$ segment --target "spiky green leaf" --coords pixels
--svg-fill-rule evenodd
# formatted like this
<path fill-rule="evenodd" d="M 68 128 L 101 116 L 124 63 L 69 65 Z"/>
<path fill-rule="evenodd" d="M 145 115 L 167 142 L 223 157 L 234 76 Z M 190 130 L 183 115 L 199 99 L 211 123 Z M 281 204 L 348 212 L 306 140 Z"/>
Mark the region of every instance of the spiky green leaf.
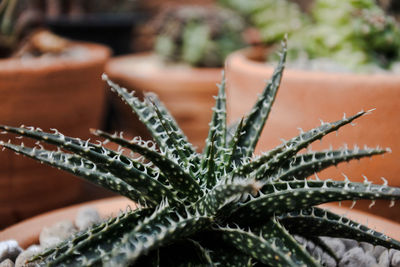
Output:
<path fill-rule="evenodd" d="M 351 123 L 356 119 L 368 113 L 367 112 L 361 111 L 354 115 L 349 117 L 344 116 L 343 119 L 330 123 L 322 123 L 321 126 L 314 128 L 306 132 L 304 132 L 279 146 L 266 153 L 254 160 L 237 168 L 234 174 L 241 175 L 245 175 L 255 171 L 256 173 L 256 179 L 261 179 L 266 177 L 266 175 L 274 172 L 282 165 L 302 149 L 307 147 L 316 140 L 320 140 L 326 135 L 337 130 L 346 125 Z"/>
<path fill-rule="evenodd" d="M 111 218 L 104 222 L 103 222 L 73 236 L 55 247 L 51 247 L 30 260 L 32 262 L 37 263 L 41 266 L 83 266 L 81 262 L 85 261 L 89 264 L 91 262 L 93 263 L 101 261 L 101 258 L 114 246 L 120 242 L 123 235 L 131 230 L 144 216 L 148 216 L 152 214 L 152 209 L 138 209 L 134 211 L 127 211 L 116 217 Z"/>
<path fill-rule="evenodd" d="M 223 159 L 225 151 L 226 143 L 226 110 L 225 79 L 225 75 L 223 74 L 222 82 L 219 86 L 219 90 L 218 95 L 216 98 L 216 103 L 213 109 L 213 113 L 210 125 L 208 136 L 206 140 L 203 155 L 203 159 L 201 165 L 203 171 L 207 170 L 210 174 L 211 171 L 216 173 L 219 172 L 223 172 Z M 207 184 L 211 187 L 215 184 L 215 178 L 208 176 L 205 179 Z M 220 164 L 214 166 L 212 170 L 210 167 L 211 163 L 216 161 Z"/>
<path fill-rule="evenodd" d="M 247 254 L 261 262 L 270 266 L 288 266 L 297 267 L 302 265 L 292 259 L 290 251 L 287 251 L 276 242 L 276 240 L 266 240 L 261 234 L 243 230 L 238 228 L 220 227 L 215 229 L 216 232 L 221 234 L 224 241 L 228 244 L 233 246 L 237 249 L 243 253 Z"/>
<path fill-rule="evenodd" d="M 92 133 L 105 138 L 120 145 L 140 154 L 144 156 L 160 169 L 171 185 L 178 191 L 183 195 L 191 200 L 196 200 L 203 195 L 199 185 L 191 175 L 185 171 L 183 166 L 180 166 L 178 162 L 177 162 L 172 159 L 168 158 L 168 155 L 165 155 L 155 150 L 155 147 L 151 147 L 147 146 L 143 143 L 135 141 L 135 139 L 129 141 L 116 135 L 117 134 L 112 135 L 107 133 L 100 130 L 96 130 L 92 132 Z"/>
<path fill-rule="evenodd" d="M 178 213 L 169 212 L 159 216 L 155 216 L 145 221 L 139 225 L 130 233 L 125 235 L 122 240 L 121 245 L 113 249 L 105 263 L 106 266 L 127 266 L 134 263 L 139 257 L 146 254 L 150 251 L 155 249 L 170 242 L 185 238 L 198 231 L 212 224 L 213 219 L 207 215 L 202 215 L 198 213 L 194 214 L 187 213 L 185 218 Z"/>
<path fill-rule="evenodd" d="M 112 191 L 120 194 L 131 199 L 131 200 L 143 203 L 147 203 L 150 205 L 157 205 L 157 202 L 143 194 L 121 179 L 110 173 L 98 170 L 96 164 L 73 154 L 64 153 L 60 151 L 53 151 L 22 146 L 15 145 L 10 143 L 5 143 L 0 140 L 0 145 L 16 152 L 54 167 L 64 170 Z"/>
<path fill-rule="evenodd" d="M 162 149 L 167 150 L 171 148 L 171 141 L 160 123 L 157 115 L 151 103 L 146 102 L 141 100 L 133 95 L 133 92 L 130 93 L 126 88 L 121 87 L 110 80 L 107 75 L 103 74 L 102 78 L 104 79 L 111 88 L 111 90 L 115 92 L 131 107 L 133 111 L 148 129 L 154 139 L 157 143 Z M 187 142 L 187 138 L 179 127 L 175 120 L 154 94 L 153 94 L 146 96 L 151 98 L 153 102 L 157 103 L 158 108 L 165 118 L 167 118 L 171 126 L 176 133 L 180 136 L 179 141 L 184 148 L 185 146 L 185 153 L 190 156 L 196 153 L 194 149 L 191 144 Z"/>
<path fill-rule="evenodd" d="M 292 254 L 292 258 L 294 258 L 297 263 L 306 265 L 307 266 L 321 266 L 318 262 L 308 254 L 304 247 L 302 247 L 286 229 L 273 217 L 266 222 L 263 222 L 261 226 L 257 227 L 257 233 L 259 230 L 264 239 L 269 240 L 273 240 L 278 243 L 283 247 L 285 251 L 290 251 Z"/>
<path fill-rule="evenodd" d="M 347 162 L 351 160 L 383 154 L 388 151 L 377 147 L 376 149 L 370 148 L 359 149 L 356 147 L 352 150 L 348 149 L 320 151 L 321 152 L 311 152 L 294 157 L 289 160 L 274 173 L 270 175 L 270 176 L 280 180 L 302 180 L 331 166 L 337 165 L 342 162 Z"/>
<path fill-rule="evenodd" d="M 223 207 L 229 203 L 236 201 L 245 196 L 249 194 L 256 194 L 260 188 L 261 184 L 253 180 L 245 180 L 237 179 L 233 181 L 228 180 L 224 180 L 219 183 L 202 198 L 194 204 L 194 209 L 202 212 L 206 212 L 209 214 L 215 214 Z"/>
<path fill-rule="evenodd" d="M 13 133 L 28 137 L 51 144 L 55 145 L 71 152 L 75 153 L 84 158 L 91 161 L 101 167 L 105 166 L 111 173 L 141 192 L 158 203 L 164 198 L 167 197 L 171 203 L 179 205 L 180 201 L 177 197 L 175 192 L 173 192 L 167 187 L 146 173 L 135 168 L 133 162 L 124 162 L 118 157 L 110 157 L 105 153 L 100 153 L 93 150 L 87 145 L 72 142 L 63 135 L 61 133 L 55 134 L 40 132 L 30 129 L 5 126 L 0 125 L 0 129 Z"/>
<path fill-rule="evenodd" d="M 390 248 L 400 249 L 400 242 L 391 238 L 384 234 L 376 231 L 343 216 L 340 216 L 323 209 L 315 207 L 311 207 L 278 216 L 279 221 L 293 234 L 300 234 L 305 237 L 310 236 L 327 236 L 353 239 L 370 243 Z"/>
<path fill-rule="evenodd" d="M 287 50 L 286 46 L 286 42 L 283 42 L 282 48 L 283 47 L 278 66 L 274 71 L 271 79 L 268 83 L 262 94 L 259 97 L 253 108 L 247 116 L 244 122 L 243 127 L 244 134 L 240 136 L 238 143 L 238 150 L 236 150 L 233 158 L 235 162 L 239 163 L 242 157 L 243 158 L 251 157 L 253 153 L 259 138 L 269 114 L 282 78 L 286 56 Z"/>
<path fill-rule="evenodd" d="M 233 216 L 239 220 L 255 220 L 261 218 L 266 218 L 274 214 L 279 214 L 297 210 L 329 202 L 347 200 L 370 199 L 368 200 L 384 199 L 393 201 L 400 199 L 400 188 L 390 187 L 386 185 L 374 185 L 368 182 L 364 183 L 353 183 L 349 181 L 334 181 L 330 180 L 320 181 L 302 180 L 304 181 L 295 181 L 267 183 L 261 190 L 259 195 L 251 198 L 240 206 L 235 212 Z"/>

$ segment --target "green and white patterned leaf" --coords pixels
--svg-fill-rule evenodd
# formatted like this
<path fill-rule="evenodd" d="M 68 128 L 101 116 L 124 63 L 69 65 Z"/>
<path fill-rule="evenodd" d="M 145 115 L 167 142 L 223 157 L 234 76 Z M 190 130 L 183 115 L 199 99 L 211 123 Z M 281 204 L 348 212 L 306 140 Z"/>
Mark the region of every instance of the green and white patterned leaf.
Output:
<path fill-rule="evenodd" d="M 300 245 L 288 231 L 273 217 L 272 217 L 260 226 L 255 228 L 258 233 L 259 230 L 264 239 L 269 240 L 273 240 L 277 243 L 282 247 L 284 251 L 288 251 L 291 252 L 292 256 L 299 265 L 314 266 L 320 266 L 320 264 L 313 258 L 308 254 L 304 247 Z"/>
<path fill-rule="evenodd" d="M 326 135 L 335 131 L 346 125 L 351 123 L 356 119 L 368 113 L 366 112 L 362 111 L 352 116 L 346 117 L 333 123 L 324 123 L 320 126 L 312 129 L 297 136 L 277 147 L 248 163 L 238 167 L 234 174 L 241 176 L 246 175 L 254 171 L 256 172 L 256 178 L 260 179 L 264 178 L 266 174 L 270 174 L 274 172 L 286 161 L 291 159 L 296 153 L 305 148 L 315 141 L 321 139 Z"/>
<path fill-rule="evenodd" d="M 228 244 L 234 247 L 243 253 L 248 255 L 261 262 L 270 266 L 291 266 L 296 267 L 301 266 L 305 266 L 307 265 L 302 265 L 292 259 L 290 251 L 284 251 L 284 248 L 279 245 L 275 240 L 271 241 L 265 239 L 261 234 L 243 230 L 238 228 L 220 227 L 214 230 L 221 234 L 224 241 Z"/>
<path fill-rule="evenodd" d="M 141 221 L 144 216 L 148 216 L 152 214 L 152 209 L 138 209 L 134 211 L 127 211 L 116 217 L 111 218 L 103 222 L 73 236 L 55 247 L 51 247 L 30 260 L 32 262 L 37 263 L 41 266 L 83 266 L 81 262 L 85 261 L 89 265 L 92 263 L 100 262 L 107 251 L 111 249 L 119 243 L 124 233 L 128 233 L 135 225 Z"/>
<path fill-rule="evenodd" d="M 210 188 L 215 185 L 215 178 L 212 173 L 223 173 L 224 169 L 224 164 L 223 166 L 226 143 L 226 103 L 225 86 L 226 82 L 225 79 L 225 75 L 223 74 L 222 82 L 219 86 L 219 90 L 218 95 L 216 98 L 216 103 L 213 109 L 213 113 L 210 125 L 208 136 L 205 143 L 205 148 L 203 154 L 203 159 L 201 164 L 202 168 L 202 172 L 206 172 L 210 173 L 205 177 L 205 183 Z M 220 164 L 212 164 L 215 160 Z"/>
<path fill-rule="evenodd" d="M 327 236 L 353 239 L 370 243 L 376 245 L 383 246 L 389 248 L 400 249 L 400 242 L 389 237 L 382 233 L 380 233 L 361 224 L 323 209 L 315 207 L 310 207 L 312 208 L 303 209 L 278 216 L 279 221 L 293 234 L 299 234 L 305 237 L 310 236 Z"/>
<path fill-rule="evenodd" d="M 283 50 L 281 54 L 279 63 L 266 87 L 263 92 L 259 97 L 253 108 L 244 120 L 243 129 L 244 134 L 241 135 L 238 142 L 238 148 L 235 152 L 233 158 L 236 163 L 239 164 L 241 159 L 244 158 L 251 157 L 253 153 L 259 138 L 269 114 L 282 78 L 287 51 L 286 41 L 282 43 Z"/>
<path fill-rule="evenodd" d="M 177 213 L 172 213 L 169 209 L 164 213 L 151 217 L 136 227 L 129 233 L 124 236 L 120 245 L 112 250 L 106 259 L 105 266 L 127 266 L 134 263 L 141 255 L 145 255 L 150 251 L 158 248 L 161 246 L 174 241 L 185 238 L 212 224 L 212 218 L 206 215 L 196 214 L 193 215 L 188 213 L 185 218 Z"/>
<path fill-rule="evenodd" d="M 112 135 L 104 132 L 100 130 L 96 130 L 92 132 L 97 135 L 108 139 L 109 140 L 127 148 L 142 155 L 152 162 L 156 166 L 157 166 L 168 180 L 169 183 L 178 191 L 183 195 L 193 201 L 197 200 L 198 198 L 202 196 L 202 192 L 199 185 L 192 176 L 183 169 L 183 166 L 180 166 L 177 162 L 158 152 L 152 147 L 148 147 L 133 140 L 129 141 L 125 139 L 118 137 L 116 134 Z"/>
<path fill-rule="evenodd" d="M 171 148 L 171 141 L 160 123 L 157 115 L 154 108 L 151 104 L 141 100 L 133 95 L 133 92 L 129 93 L 127 89 L 121 87 L 110 80 L 107 75 L 103 74 L 102 78 L 104 79 L 111 88 L 111 90 L 117 93 L 121 98 L 125 102 L 131 107 L 133 111 L 143 123 L 147 128 L 156 142 L 163 150 L 167 150 Z M 161 103 L 157 97 L 153 94 L 146 96 L 156 103 L 160 111 L 165 118 L 167 118 L 174 131 L 181 137 L 180 140 L 182 146 L 183 146 L 188 150 L 184 152 L 190 155 L 197 153 L 191 145 L 191 144 L 187 142 L 187 138 L 179 127 L 175 120 L 168 111 Z"/>
<path fill-rule="evenodd" d="M 265 184 L 258 196 L 252 197 L 247 201 L 240 205 L 233 215 L 236 220 L 256 220 L 260 218 L 266 218 L 274 214 L 279 214 L 306 208 L 324 203 L 337 201 L 365 199 L 374 200 L 381 199 L 392 200 L 396 200 L 400 199 L 400 189 L 383 185 L 374 185 L 370 183 L 354 183 L 347 181 L 334 181 L 328 180 L 324 181 L 305 180 L 301 181 L 277 182 Z"/>
<path fill-rule="evenodd" d="M 73 154 L 64 153 L 60 151 L 52 151 L 41 149 L 25 147 L 26 146 L 20 146 L 0 141 L 0 145 L 13 151 L 47 164 L 71 173 L 75 175 L 119 194 L 129 198 L 134 201 L 151 205 L 157 205 L 157 202 L 143 194 L 139 191 L 119 178 L 108 172 L 103 172 L 102 170 L 98 170 L 96 164 Z"/>
<path fill-rule="evenodd" d="M 357 147 L 352 150 L 348 149 L 334 150 L 315 152 L 299 155 L 289 160 L 274 173 L 269 176 L 279 180 L 302 180 L 331 166 L 337 165 L 342 162 L 347 162 L 351 160 L 383 154 L 387 152 L 387 150 L 378 148 L 374 149 L 370 148 L 358 149 Z"/>
<path fill-rule="evenodd" d="M 13 133 L 39 140 L 59 147 L 74 153 L 90 161 L 103 168 L 106 167 L 111 173 L 130 185 L 143 194 L 154 200 L 158 203 L 164 198 L 167 197 L 171 203 L 180 204 L 180 200 L 177 198 L 176 193 L 170 190 L 170 188 L 164 185 L 144 172 L 136 169 L 132 163 L 126 163 L 121 161 L 119 157 L 110 157 L 105 153 L 100 153 L 92 150 L 90 146 L 82 145 L 71 142 L 63 135 L 59 133 L 57 134 L 52 134 L 33 130 L 25 128 L 18 128 L 6 126 L 0 126 L 0 129 Z"/>

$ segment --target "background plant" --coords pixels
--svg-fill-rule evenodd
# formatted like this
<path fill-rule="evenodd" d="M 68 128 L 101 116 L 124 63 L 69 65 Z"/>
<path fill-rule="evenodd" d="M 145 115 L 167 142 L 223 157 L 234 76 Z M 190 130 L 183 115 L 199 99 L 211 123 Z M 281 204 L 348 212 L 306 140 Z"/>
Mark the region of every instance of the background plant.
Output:
<path fill-rule="evenodd" d="M 243 47 L 244 43 L 242 36 L 242 32 L 244 28 L 244 21 L 236 14 L 230 10 L 213 7 L 189 6 L 180 6 L 167 9 L 158 17 L 155 23 L 158 29 L 155 44 L 155 51 L 167 61 L 182 61 L 194 66 L 211 67 L 222 67 L 227 55 L 239 48 Z"/>
<path fill-rule="evenodd" d="M 298 4 L 288 1 L 257 0 L 249 4 L 245 1 L 239 0 L 221 0 L 222 3 L 244 14 L 253 25 L 259 30 L 263 43 L 267 45 L 275 44 L 284 34 L 288 33 L 291 47 L 289 54 L 290 60 L 327 58 L 339 65 L 351 70 L 360 71 L 376 70 L 378 66 L 385 69 L 390 69 L 393 63 L 399 60 L 400 42 L 400 32 L 398 22 L 391 16 L 385 13 L 375 0 L 354 0 L 350 1 L 344 0 L 335 1 L 323 0 L 315 0 L 308 13 L 302 12 Z M 271 59 L 278 60 L 272 54 Z"/>
<path fill-rule="evenodd" d="M 42 29 L 43 25 L 43 18 L 44 14 L 40 8 L 41 6 L 38 1 L 32 0 L 27 1 L 17 0 L 0 0 L 0 58 L 15 57 L 27 57 L 40 56 L 44 54 L 59 54 L 66 50 L 68 46 L 68 42 L 46 30 Z"/>
<path fill-rule="evenodd" d="M 219 0 L 220 4 L 231 8 L 236 11 L 247 19 L 251 25 L 255 27 L 259 32 L 261 41 L 267 45 L 277 44 L 287 33 L 290 36 L 304 27 L 308 22 L 308 17 L 302 11 L 298 5 L 290 1 L 258 0 L 251 1 L 239 0 Z"/>
<path fill-rule="evenodd" d="M 5 133 L 11 133 L 38 140 L 37 146 L 15 145 L 11 141 L 0 143 L 3 147 L 74 174 L 116 192 L 139 203 L 139 209 L 128 210 L 69 239 L 30 260 L 45 266 L 88 266 L 92 265 L 119 266 L 137 265 L 143 266 L 252 266 L 256 263 L 260 266 L 321 266 L 321 259 L 314 259 L 292 236 L 297 235 L 313 240 L 335 258 L 319 237 L 324 236 L 351 238 L 390 248 L 400 249 L 400 243 L 383 234 L 315 206 L 320 204 L 333 201 L 367 199 L 387 199 L 393 201 L 400 199 L 400 189 L 384 185 L 375 185 L 367 180 L 362 183 L 353 183 L 346 179 L 342 181 L 306 179 L 317 172 L 338 163 L 385 153 L 383 148 L 362 148 L 300 152 L 314 142 L 367 114 L 363 111 L 331 123 L 324 123 L 289 140 L 257 157 L 253 157 L 254 148 L 271 109 L 282 77 L 286 52 L 285 46 L 279 65 L 249 114 L 235 126 L 226 127 L 225 80 L 221 82 L 210 126 L 210 130 L 203 153 L 197 153 L 168 112 L 154 94 L 149 94 L 143 102 L 104 76 L 111 88 L 130 106 L 153 135 L 154 141 L 146 141 L 137 137 L 132 140 L 123 139 L 122 134 L 111 134 L 98 130 L 91 130 L 95 134 L 120 145 L 125 149 L 141 155 L 139 158 L 125 155 L 122 148 L 117 151 L 107 149 L 101 142 L 92 142 L 66 136 L 59 132 L 47 133 L 37 128 L 0 126 Z M 42 143 L 56 145 L 57 150 L 44 149 Z"/>

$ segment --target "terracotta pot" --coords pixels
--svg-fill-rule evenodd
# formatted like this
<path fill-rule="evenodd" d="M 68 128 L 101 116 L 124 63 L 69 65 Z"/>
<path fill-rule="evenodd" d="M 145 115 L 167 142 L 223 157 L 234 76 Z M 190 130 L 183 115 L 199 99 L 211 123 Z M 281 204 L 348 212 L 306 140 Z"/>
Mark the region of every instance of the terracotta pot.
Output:
<path fill-rule="evenodd" d="M 347 175 L 351 181 L 363 181 L 362 175 L 366 175 L 369 179 L 376 183 L 382 183 L 381 176 L 385 177 L 391 186 L 400 186 L 399 174 L 400 170 L 400 118 L 398 114 L 400 110 L 400 76 L 387 74 L 352 74 L 319 72 L 290 69 L 285 69 L 282 82 L 275 102 L 257 148 L 255 152 L 265 151 L 272 148 L 281 143 L 281 138 L 287 140 L 299 134 L 298 126 L 305 130 L 317 127 L 320 123 L 320 119 L 324 121 L 334 121 L 342 118 L 343 114 L 352 115 L 362 110 L 377 109 L 370 114 L 357 120 L 355 127 L 346 126 L 337 133 L 326 136 L 323 140 L 312 145 L 312 150 L 328 149 L 331 144 L 335 148 L 339 148 L 346 144 L 351 148 L 357 143 L 361 148 L 365 145 L 372 146 L 390 147 L 393 152 L 371 159 L 363 159 L 357 162 L 339 164 L 338 168 L 329 168 L 317 176 L 324 178 L 342 179 L 342 173 Z M 265 81 L 270 78 L 275 66 L 267 65 L 259 59 L 264 52 L 256 49 L 246 49 L 234 53 L 227 59 L 227 74 L 228 84 L 227 97 L 229 120 L 234 121 L 247 114 L 256 99 L 257 93 L 261 92 L 265 85 Z M 400 221 L 399 206 L 389 209 L 389 203 L 381 200 L 371 211 L 384 216 Z M 370 203 L 360 201 L 355 208 L 366 209 Z"/>
<path fill-rule="evenodd" d="M 102 121 L 105 98 L 104 84 L 101 77 L 106 61 L 110 55 L 109 49 L 100 45 L 81 43 L 73 43 L 73 48 L 82 55 L 74 57 L 67 56 L 47 58 L 6 59 L 0 60 L 0 99 L 4 100 L 0 103 L 0 123 L 15 126 L 23 124 L 42 128 L 44 131 L 54 127 L 67 135 L 85 138 L 89 137 L 88 127 L 99 127 Z M 2 151 L 0 155 L 0 228 L 22 219 L 47 210 L 70 204 L 81 194 L 82 182 L 68 174 L 46 166 L 42 166 L 33 160 L 25 158 L 8 151 Z M 7 140 L 8 136 L 1 136 L 1 140 Z M 14 141 L 19 143 L 19 139 Z"/>
<path fill-rule="evenodd" d="M 116 216 L 121 210 L 125 210 L 129 205 L 132 209 L 136 207 L 135 203 L 123 197 L 114 197 L 93 201 L 87 202 L 52 211 L 31 218 L 9 227 L 0 232 L 0 241 L 12 239 L 17 240 L 19 244 L 22 248 L 26 248 L 33 244 L 39 243 L 39 237 L 40 233 L 44 227 L 49 227 L 60 221 L 67 220 L 74 221 L 79 209 L 84 206 L 91 206 L 98 210 L 101 217 L 106 218 L 109 216 Z"/>
<path fill-rule="evenodd" d="M 64 220 L 74 220 L 79 208 L 85 205 L 90 205 L 98 209 L 102 217 L 107 217 L 111 215 L 116 215 L 121 209 L 124 210 L 128 205 L 134 208 L 136 204 L 122 197 L 114 197 L 80 204 L 43 214 L 19 223 L 8 228 L 0 232 L 0 241 L 12 239 L 17 240 L 21 247 L 26 248 L 31 245 L 37 243 L 39 235 L 43 227 L 50 226 L 59 221 Z M 332 204 L 325 204 L 323 206 L 340 215 L 343 215 L 360 223 L 367 224 L 371 228 L 384 233 L 389 236 L 398 240 L 400 239 L 400 225 L 387 219 L 372 215 L 364 212 L 338 207 Z"/>
<path fill-rule="evenodd" d="M 164 64 L 155 54 L 144 53 L 118 57 L 111 60 L 106 67 L 106 72 L 112 80 L 129 89 L 134 90 L 140 94 L 144 92 L 155 92 L 170 111 L 192 143 L 199 148 L 202 148 L 208 133 L 208 124 L 211 120 L 212 111 L 211 109 L 214 105 L 214 101 L 212 96 L 217 95 L 218 90 L 216 85 L 221 79 L 221 69 L 215 68 L 194 68 L 184 65 Z M 130 124 L 130 128 L 126 128 L 130 123 L 126 123 L 133 118 L 128 116 L 132 111 L 125 105 L 123 106 L 118 106 L 119 111 L 124 119 L 122 130 L 136 131 L 139 123 Z"/>

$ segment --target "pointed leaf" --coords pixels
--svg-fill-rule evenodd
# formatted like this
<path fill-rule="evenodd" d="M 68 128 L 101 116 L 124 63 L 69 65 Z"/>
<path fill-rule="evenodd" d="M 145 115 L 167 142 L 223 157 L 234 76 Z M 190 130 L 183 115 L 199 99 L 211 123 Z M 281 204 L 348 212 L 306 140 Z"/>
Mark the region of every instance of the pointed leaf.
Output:
<path fill-rule="evenodd" d="M 189 213 L 185 219 L 179 215 L 176 219 L 173 218 L 177 215 L 171 214 L 167 214 L 161 218 L 155 218 L 158 220 L 147 220 L 137 227 L 130 233 L 126 234 L 122 240 L 121 245 L 113 249 L 106 263 L 106 266 L 128 266 L 134 263 L 141 255 L 145 255 L 150 251 L 158 248 L 161 246 L 174 241 L 185 238 L 204 228 L 212 223 L 212 218 L 205 215 L 190 215 Z"/>
<path fill-rule="evenodd" d="M 239 207 L 231 217 L 241 221 L 256 220 L 260 218 L 265 218 L 274 214 L 279 214 L 297 210 L 324 203 L 337 201 L 367 199 L 374 200 L 378 199 L 395 200 L 400 199 L 400 188 L 390 187 L 386 185 L 375 185 L 368 182 L 364 183 L 352 183 L 348 181 L 333 181 L 329 180 L 323 181 L 311 181 L 306 180 L 302 181 L 277 182 L 266 184 L 261 190 L 258 196 L 250 199 Z"/>
<path fill-rule="evenodd" d="M 235 174 L 241 176 L 246 175 L 256 170 L 256 178 L 260 179 L 266 176 L 267 173 L 272 173 L 286 161 L 292 157 L 302 149 L 306 148 L 313 142 L 322 138 L 329 133 L 333 132 L 346 125 L 352 123 L 356 119 L 368 113 L 366 112 L 362 111 L 352 116 L 346 117 L 333 123 L 324 123 L 320 126 L 303 133 L 296 137 L 286 142 L 249 163 L 239 167 L 235 172 Z"/>
<path fill-rule="evenodd" d="M 132 94 L 134 93 L 129 93 L 127 89 L 121 87 L 110 80 L 107 75 L 103 74 L 102 78 L 106 81 L 113 91 L 117 93 L 132 109 L 133 111 L 144 124 L 147 128 L 156 142 L 162 149 L 167 150 L 171 142 L 168 137 L 158 119 L 158 117 L 152 105 L 140 100 Z M 152 100 L 152 101 L 156 102 L 163 115 L 168 118 L 173 128 L 181 137 L 182 142 L 187 139 L 173 118 L 166 109 L 156 97 L 154 94 L 149 96 Z M 194 149 L 187 141 L 185 145 L 189 150 L 190 154 L 196 154 Z"/>
<path fill-rule="evenodd" d="M 38 263 L 39 265 L 54 266 L 58 266 L 62 265 L 67 266 L 82 266 L 83 257 L 86 257 L 86 261 L 94 263 L 100 261 L 105 256 L 105 252 L 111 249 L 113 245 L 119 243 L 123 234 L 129 232 L 140 221 L 143 216 L 147 216 L 152 213 L 152 209 L 138 209 L 134 211 L 127 211 L 116 217 L 108 219 L 108 220 L 79 233 L 56 246 L 45 250 L 41 253 L 30 260 L 30 262 Z M 90 254 L 90 260 L 88 257 Z"/>
<path fill-rule="evenodd" d="M 375 245 L 379 245 L 388 248 L 400 249 L 400 242 L 385 235 L 347 218 L 317 207 L 313 207 L 298 211 L 294 211 L 289 213 L 278 216 L 279 221 L 293 234 L 298 234 L 306 237 L 309 236 L 327 236 L 345 238 L 354 239 L 361 242 L 367 242 Z"/>
<path fill-rule="evenodd" d="M 290 251 L 292 254 L 292 258 L 294 258 L 297 263 L 306 265 L 307 266 L 321 266 L 290 234 L 275 218 L 271 218 L 260 227 L 255 228 L 257 232 L 260 231 L 264 239 L 269 240 L 275 240 L 280 246 L 285 248 L 286 251 Z"/>
<path fill-rule="evenodd" d="M 208 136 L 205 143 L 205 148 L 203 153 L 202 170 L 208 169 L 209 162 L 212 157 L 219 162 L 223 162 L 223 156 L 225 152 L 226 142 L 226 103 L 225 86 L 226 82 L 225 79 L 225 75 L 223 74 L 222 82 L 219 86 L 219 90 L 218 95 L 216 98 L 216 103 L 213 109 L 213 113 L 210 125 Z M 224 169 L 217 169 L 216 171 L 222 172 Z"/>
<path fill-rule="evenodd" d="M 222 181 L 218 184 L 203 197 L 194 204 L 194 209 L 200 211 L 201 213 L 206 212 L 213 215 L 217 213 L 221 208 L 231 202 L 236 201 L 242 197 L 251 193 L 256 194 L 262 185 L 252 180 L 242 180 L 238 179 L 233 181 Z"/>
<path fill-rule="evenodd" d="M 224 156 L 224 161 L 225 163 L 224 168 L 226 172 L 231 172 L 232 170 L 237 168 L 236 165 L 237 165 L 235 161 L 234 160 L 236 150 L 240 150 L 239 146 L 238 148 L 240 137 L 244 132 L 243 131 L 243 123 L 244 119 L 242 118 L 238 125 L 236 129 L 236 131 L 228 146 L 227 150 Z"/>
<path fill-rule="evenodd" d="M 243 128 L 244 134 L 240 136 L 239 140 L 238 145 L 239 150 L 236 150 L 234 156 L 234 162 L 239 163 L 241 158 L 251 157 L 253 153 L 259 138 L 269 114 L 281 81 L 284 68 L 284 65 L 286 58 L 287 49 L 286 42 L 282 42 L 282 51 L 278 65 L 279 66 L 275 69 L 271 79 L 268 83 L 262 94 L 259 97 L 257 101 L 251 111 L 247 116 L 244 122 Z"/>
<path fill-rule="evenodd" d="M 121 138 L 116 135 L 112 135 L 104 132 L 100 130 L 96 130 L 91 132 L 127 148 L 144 156 L 160 169 L 173 187 L 187 197 L 192 200 L 196 200 L 203 194 L 198 183 L 187 173 L 174 161 L 170 159 L 165 155 L 159 153 L 153 149 L 137 143 L 133 140 L 129 141 L 125 139 Z"/>
<path fill-rule="evenodd" d="M 292 259 L 290 251 L 286 251 L 276 243 L 274 241 L 270 242 L 269 240 L 264 239 L 261 235 L 235 228 L 224 227 L 220 227 L 215 229 L 216 232 L 221 234 L 224 241 L 228 244 L 233 246 L 237 249 L 261 262 L 270 266 L 291 266 L 296 267 L 301 266 Z"/>
<path fill-rule="evenodd" d="M 270 175 L 275 179 L 284 180 L 302 180 L 331 166 L 337 165 L 342 162 L 347 162 L 354 159 L 360 159 L 366 157 L 370 157 L 374 155 L 379 155 L 388 151 L 378 148 L 374 149 L 370 148 L 360 149 L 356 148 L 352 150 L 346 149 L 336 150 L 332 150 L 317 152 L 313 152 L 305 154 L 300 155 L 288 161 L 280 168 L 275 173 Z"/>
<path fill-rule="evenodd" d="M 196 150 L 188 140 L 187 138 L 173 117 L 168 110 L 160 100 L 156 94 L 152 93 L 146 93 L 145 95 L 147 99 L 149 99 L 153 106 L 157 107 L 157 111 L 160 113 L 161 117 L 168 121 L 168 125 L 172 130 L 174 134 L 175 139 L 178 140 L 179 146 L 183 148 L 185 153 L 186 157 L 190 158 L 194 156 L 193 161 L 194 159 L 196 163 L 199 163 L 198 153 L 196 153 Z"/>
<path fill-rule="evenodd" d="M 180 136 L 175 132 L 169 120 L 163 117 L 163 115 L 155 104 L 153 104 L 153 107 L 156 113 L 161 125 L 169 139 L 170 143 L 168 147 L 168 151 L 172 154 L 177 156 L 176 158 L 180 165 L 182 165 L 186 167 L 184 168 L 188 168 L 189 164 L 189 160 L 187 159 L 192 155 L 188 153 L 187 154 L 188 150 L 187 147 L 181 145 L 182 141 Z"/>
<path fill-rule="evenodd" d="M 136 189 L 154 200 L 158 203 L 164 198 L 167 197 L 171 203 L 180 204 L 180 200 L 175 195 L 169 188 L 150 176 L 146 173 L 135 168 L 133 162 L 126 163 L 121 161 L 119 157 L 109 157 L 106 152 L 100 153 L 92 150 L 90 146 L 83 145 L 69 141 L 65 136 L 59 133 L 57 134 L 53 134 L 32 130 L 25 128 L 18 128 L 7 126 L 0 126 L 0 129 L 13 133 L 39 140 L 51 144 L 55 145 L 71 152 L 75 153 L 84 158 L 93 162 L 98 166 L 102 168 L 107 168 L 111 173 Z"/>
<path fill-rule="evenodd" d="M 210 146 L 208 151 L 208 155 L 206 155 L 206 159 L 204 162 L 206 165 L 202 167 L 202 172 L 206 172 L 202 179 L 205 184 L 207 188 L 212 188 L 220 178 L 221 177 L 223 173 L 217 170 L 217 166 L 223 166 L 222 162 L 217 162 L 217 165 L 216 163 L 217 159 L 215 159 L 215 150 L 217 150 L 218 149 L 214 146 L 216 145 L 214 140 L 212 137 L 211 142 L 211 146 Z"/>
<path fill-rule="evenodd" d="M 4 147 L 46 164 L 64 170 L 84 179 L 131 199 L 137 202 L 147 203 L 150 205 L 156 205 L 157 203 L 152 199 L 147 197 L 122 180 L 108 172 L 99 171 L 96 166 L 97 165 L 78 156 L 60 152 L 20 146 L 0 141 L 0 146 Z"/>

